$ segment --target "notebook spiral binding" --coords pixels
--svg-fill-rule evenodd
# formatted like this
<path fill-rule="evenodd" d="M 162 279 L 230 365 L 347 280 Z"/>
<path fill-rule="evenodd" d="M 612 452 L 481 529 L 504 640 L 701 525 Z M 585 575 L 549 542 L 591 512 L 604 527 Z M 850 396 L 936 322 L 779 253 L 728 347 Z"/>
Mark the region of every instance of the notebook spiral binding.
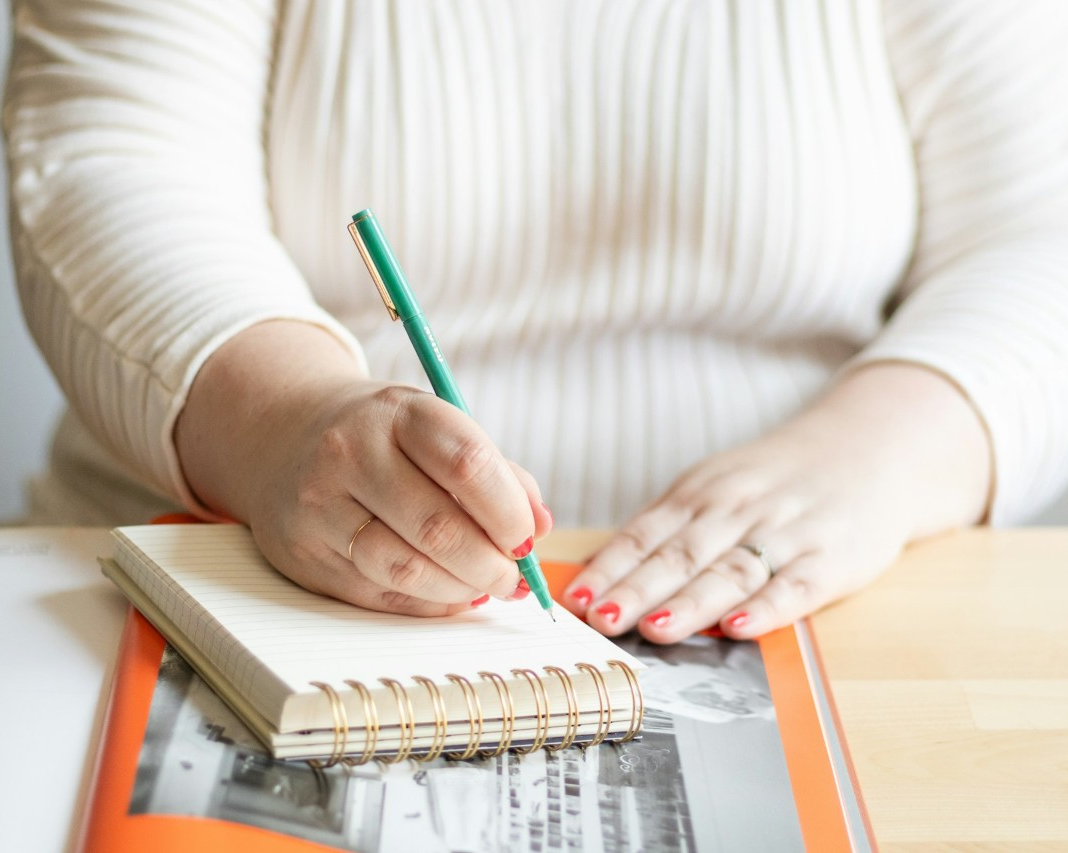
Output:
<path fill-rule="evenodd" d="M 400 735 L 397 751 L 379 755 L 377 748 L 380 731 L 380 720 L 376 701 L 364 684 L 353 679 L 343 682 L 360 697 L 366 723 L 362 746 L 350 751 L 348 718 L 343 701 L 335 688 L 324 682 L 309 682 L 324 693 L 330 707 L 333 729 L 333 745 L 328 758 L 308 761 L 313 767 L 326 768 L 340 763 L 350 766 L 363 765 L 374 759 L 391 765 L 410 759 L 421 762 L 431 761 L 443 755 L 449 759 L 464 760 L 476 757 L 496 757 L 508 750 L 523 755 L 542 749 L 557 751 L 573 745 L 579 734 L 580 710 L 572 676 L 557 666 L 546 666 L 543 676 L 531 669 L 512 669 L 511 674 L 529 684 L 534 700 L 535 728 L 531 743 L 522 747 L 512 745 L 515 736 L 516 712 L 512 689 L 499 673 L 480 671 L 479 677 L 493 685 L 500 704 L 501 730 L 497 743 L 490 749 L 482 749 L 485 716 L 480 697 L 469 679 L 452 672 L 445 677 L 459 688 L 468 712 L 468 740 L 463 748 L 447 749 L 449 730 L 445 701 L 437 684 L 424 676 L 413 676 L 412 680 L 428 692 L 434 716 L 430 744 L 416 751 L 416 720 L 411 696 L 404 684 L 389 678 L 378 679 L 388 689 L 397 705 Z M 593 747 L 603 742 L 612 730 L 613 719 L 609 692 L 602 670 L 588 663 L 576 663 L 575 668 L 590 677 L 598 698 L 598 722 L 592 737 L 582 743 Z M 644 702 L 637 677 L 629 665 L 619 660 L 609 660 L 608 666 L 622 672 L 628 683 L 632 703 L 629 727 L 621 740 L 630 741 L 640 732 L 644 713 Z M 544 678 L 560 679 L 566 704 L 565 731 L 559 743 L 548 743 L 553 718 Z"/>

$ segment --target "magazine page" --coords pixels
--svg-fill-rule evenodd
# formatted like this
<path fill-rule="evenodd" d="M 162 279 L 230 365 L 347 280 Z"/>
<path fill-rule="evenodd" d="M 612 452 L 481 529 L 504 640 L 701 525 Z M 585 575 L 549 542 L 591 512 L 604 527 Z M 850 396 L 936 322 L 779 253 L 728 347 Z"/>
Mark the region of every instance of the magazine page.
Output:
<path fill-rule="evenodd" d="M 641 677 L 647 708 L 641 739 L 621 744 L 462 761 L 447 760 L 318 769 L 304 762 L 277 762 L 169 646 L 162 657 L 128 813 L 205 817 L 254 826 L 340 849 L 373 853 L 414 849 L 430 853 L 554 850 L 624 853 L 628 851 L 801 850 L 805 848 L 760 646 L 700 636 L 672 647 L 655 646 L 630 636 L 619 644 L 650 667 Z"/>

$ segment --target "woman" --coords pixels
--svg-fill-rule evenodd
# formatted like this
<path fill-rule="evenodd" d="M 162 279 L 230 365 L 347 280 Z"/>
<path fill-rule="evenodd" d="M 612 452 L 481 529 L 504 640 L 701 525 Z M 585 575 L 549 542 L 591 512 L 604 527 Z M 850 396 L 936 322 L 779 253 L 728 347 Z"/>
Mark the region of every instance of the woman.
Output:
<path fill-rule="evenodd" d="M 305 586 L 369 607 L 424 614 L 464 611 L 487 595 L 522 597 L 515 561 L 553 524 L 580 525 L 619 527 L 569 589 L 564 603 L 610 636 L 635 627 L 651 640 L 672 643 L 709 624 L 745 639 L 794 620 L 868 583 L 910 541 L 961 525 L 1019 521 L 1068 482 L 1068 406 L 1060 383 L 1068 368 L 1068 217 L 1066 13 L 1059 3 L 890 2 L 645 2 L 404 4 L 388 2 L 121 2 L 15 2 L 15 43 L 6 107 L 16 265 L 26 317 L 72 405 L 57 437 L 51 471 L 34 486 L 37 517 L 100 523 L 139 521 L 171 505 L 247 523 L 272 563 Z M 343 226 L 363 206 L 377 210 L 481 426 L 429 394 L 404 334 L 391 327 Z"/>

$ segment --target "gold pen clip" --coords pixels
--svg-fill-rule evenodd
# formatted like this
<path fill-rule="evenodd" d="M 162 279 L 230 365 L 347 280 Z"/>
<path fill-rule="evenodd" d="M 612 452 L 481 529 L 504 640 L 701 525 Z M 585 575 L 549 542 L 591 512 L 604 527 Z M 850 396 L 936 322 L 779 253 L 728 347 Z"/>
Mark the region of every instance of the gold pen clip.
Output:
<path fill-rule="evenodd" d="M 364 243 L 355 223 L 349 223 L 347 228 L 361 255 L 387 309 L 392 320 L 399 320 L 399 315 L 394 304 Z"/>

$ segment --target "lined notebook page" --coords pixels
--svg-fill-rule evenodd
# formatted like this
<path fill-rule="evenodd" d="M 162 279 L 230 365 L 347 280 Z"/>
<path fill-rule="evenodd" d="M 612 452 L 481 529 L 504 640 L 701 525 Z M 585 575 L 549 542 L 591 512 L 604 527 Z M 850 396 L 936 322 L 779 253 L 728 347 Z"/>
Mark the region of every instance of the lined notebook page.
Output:
<path fill-rule="evenodd" d="M 506 672 L 514 668 L 541 669 L 552 664 L 572 673 L 576 662 L 585 661 L 602 668 L 606 660 L 619 659 L 640 670 L 641 664 L 559 606 L 555 625 L 532 597 L 516 602 L 492 601 L 468 613 L 439 619 L 370 612 L 305 590 L 274 570 L 259 553 L 248 530 L 240 525 L 162 525 L 118 528 L 116 559 L 187 637 L 224 671 L 237 689 L 250 698 L 272 692 L 265 682 L 271 670 L 295 692 L 307 692 L 309 680 L 341 685 L 346 678 L 372 683 L 381 676 L 406 681 L 415 673 L 441 682 L 450 671 L 472 678 L 481 670 Z M 124 556 L 124 541 L 130 553 Z"/>

